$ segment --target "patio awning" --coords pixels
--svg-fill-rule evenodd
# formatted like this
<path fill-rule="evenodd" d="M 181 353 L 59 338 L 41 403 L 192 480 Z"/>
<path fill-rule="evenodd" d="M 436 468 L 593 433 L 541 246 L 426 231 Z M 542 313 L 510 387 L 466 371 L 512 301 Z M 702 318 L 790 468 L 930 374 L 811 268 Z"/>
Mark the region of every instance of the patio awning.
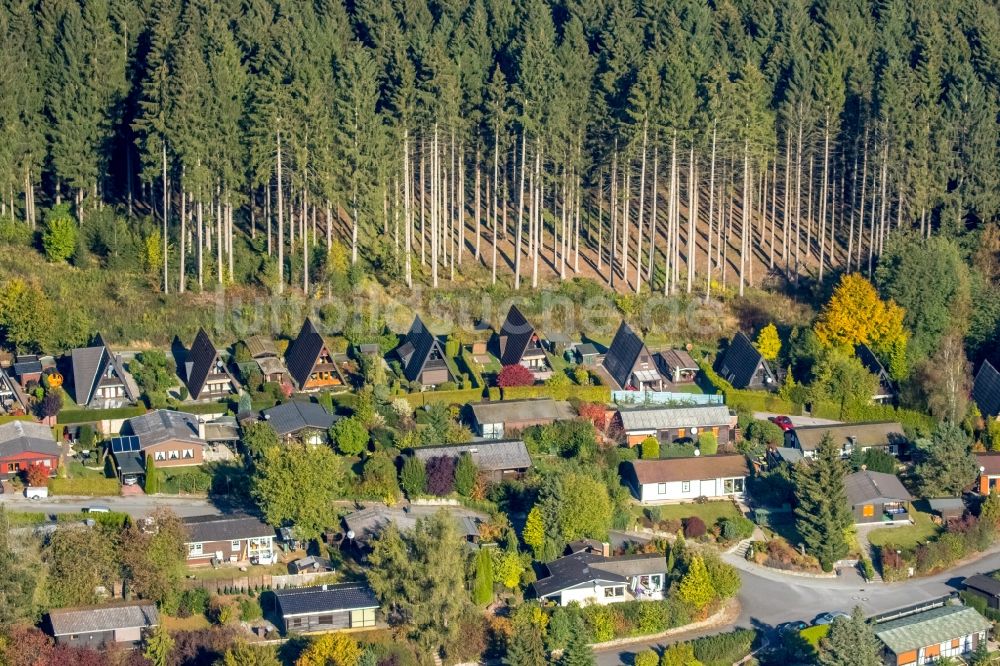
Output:
<path fill-rule="evenodd" d="M 123 454 L 117 459 L 118 463 L 119 471 L 122 476 L 136 476 L 144 474 L 143 456 L 136 454 Z"/>
<path fill-rule="evenodd" d="M 659 374 L 656 370 L 639 370 L 634 372 L 636 379 L 640 382 L 657 382 L 662 380 Z"/>

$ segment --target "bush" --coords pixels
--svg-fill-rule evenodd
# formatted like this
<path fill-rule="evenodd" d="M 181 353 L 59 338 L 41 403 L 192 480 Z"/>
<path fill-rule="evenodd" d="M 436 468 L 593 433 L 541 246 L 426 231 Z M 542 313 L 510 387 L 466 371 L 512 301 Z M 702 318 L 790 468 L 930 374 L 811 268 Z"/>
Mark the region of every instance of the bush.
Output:
<path fill-rule="evenodd" d="M 120 487 L 117 479 L 109 478 L 51 478 L 49 482 L 49 492 L 53 495 L 107 496 L 115 496 L 120 494 Z"/>
<path fill-rule="evenodd" d="M 704 637 L 692 641 L 695 657 L 706 666 L 730 666 L 750 653 L 757 636 L 756 631 L 747 629 L 742 629 L 731 632 Z"/>
<path fill-rule="evenodd" d="M 656 652 L 651 649 L 648 649 L 636 655 L 633 662 L 635 666 L 659 666 L 659 657 Z"/>
<path fill-rule="evenodd" d="M 263 617 L 263 612 L 258 599 L 249 597 L 239 599 L 240 615 L 241 620 L 245 622 L 251 622 Z"/>
<path fill-rule="evenodd" d="M 497 377 L 497 385 L 504 388 L 533 386 L 535 379 L 533 374 L 530 370 L 519 364 L 511 364 L 503 367 Z"/>
<path fill-rule="evenodd" d="M 718 450 L 718 440 L 717 436 L 710 432 L 700 433 L 698 440 L 698 446 L 702 455 L 715 455 Z"/>
<path fill-rule="evenodd" d="M 731 519 L 722 519 L 721 530 L 723 539 L 727 541 L 739 541 L 748 538 L 752 535 L 755 526 L 752 521 L 743 516 Z"/>
<path fill-rule="evenodd" d="M 207 590 L 200 588 L 193 588 L 184 591 L 180 596 L 177 612 L 179 617 L 185 618 L 195 615 L 200 615 L 205 613 L 208 607 L 209 597 Z"/>
<path fill-rule="evenodd" d="M 660 455 L 660 444 L 656 437 L 648 436 L 641 443 L 640 447 L 642 459 L 659 459 Z"/>
<path fill-rule="evenodd" d="M 448 456 L 441 456 L 428 459 L 426 464 L 427 476 L 427 490 L 430 494 L 438 496 L 444 496 L 449 494 L 454 490 L 455 474 L 455 458 Z"/>
<path fill-rule="evenodd" d="M 703 520 L 697 516 L 692 516 L 684 519 L 684 536 L 687 538 L 696 538 L 704 536 L 707 532 L 706 526 Z"/>
<path fill-rule="evenodd" d="M 409 498 L 413 498 L 426 493 L 427 479 L 427 473 L 424 463 L 419 459 L 414 456 L 409 456 L 404 463 L 400 475 L 401 486 Z"/>

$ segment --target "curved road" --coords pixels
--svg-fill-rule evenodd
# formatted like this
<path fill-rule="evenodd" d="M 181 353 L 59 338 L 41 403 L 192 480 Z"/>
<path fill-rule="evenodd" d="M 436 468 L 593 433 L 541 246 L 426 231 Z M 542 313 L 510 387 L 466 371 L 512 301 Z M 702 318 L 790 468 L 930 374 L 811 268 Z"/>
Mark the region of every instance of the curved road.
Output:
<path fill-rule="evenodd" d="M 859 604 L 869 616 L 937 598 L 957 591 L 963 579 L 974 574 L 1000 569 L 1000 549 L 994 549 L 980 559 L 936 575 L 897 583 L 866 583 L 852 570 L 837 578 L 826 579 L 791 576 L 750 564 L 735 556 L 725 554 L 724 559 L 739 569 L 743 583 L 739 598 L 742 607 L 740 616 L 734 624 L 679 637 L 685 640 L 738 628 L 754 628 L 765 631 L 782 622 L 797 620 L 809 622 L 821 613 L 836 610 L 848 612 Z M 631 664 L 633 655 L 649 647 L 659 648 L 663 646 L 661 640 L 651 640 L 596 652 L 597 662 L 600 666 Z"/>

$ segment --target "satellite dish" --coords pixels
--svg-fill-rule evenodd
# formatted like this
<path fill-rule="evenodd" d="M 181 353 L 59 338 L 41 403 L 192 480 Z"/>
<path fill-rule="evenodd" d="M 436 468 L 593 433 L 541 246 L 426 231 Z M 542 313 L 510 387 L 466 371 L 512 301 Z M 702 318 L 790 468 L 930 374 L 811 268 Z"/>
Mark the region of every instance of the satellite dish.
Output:
<path fill-rule="evenodd" d="M 700 456 L 700 449 L 695 448 L 697 449 L 694 450 L 694 456 L 696 457 Z"/>
<path fill-rule="evenodd" d="M 346 535 L 349 540 L 353 540 L 355 537 L 355 532 L 352 530 L 348 530 L 347 534 Z"/>
<path fill-rule="evenodd" d="M 690 430 L 692 434 L 697 434 L 698 432 L 698 428 L 696 427 L 691 427 Z"/>

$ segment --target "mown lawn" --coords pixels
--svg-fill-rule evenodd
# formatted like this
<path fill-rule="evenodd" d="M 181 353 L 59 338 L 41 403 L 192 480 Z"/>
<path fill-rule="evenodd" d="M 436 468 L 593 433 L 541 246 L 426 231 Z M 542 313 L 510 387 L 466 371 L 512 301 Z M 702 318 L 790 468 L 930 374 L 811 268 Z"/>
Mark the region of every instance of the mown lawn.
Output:
<path fill-rule="evenodd" d="M 932 522 L 930 514 L 917 510 L 913 510 L 910 515 L 914 521 L 913 525 L 872 529 L 868 535 L 868 539 L 871 544 L 877 546 L 883 546 L 890 543 L 906 549 L 915 547 L 919 543 L 925 542 L 938 534 L 940 528 Z"/>
<path fill-rule="evenodd" d="M 701 518 L 707 526 L 711 527 L 723 518 L 735 519 L 741 514 L 730 501 L 712 501 L 703 504 L 692 503 L 661 505 L 657 507 L 662 520 L 676 519 L 680 520 L 694 516 Z"/>

